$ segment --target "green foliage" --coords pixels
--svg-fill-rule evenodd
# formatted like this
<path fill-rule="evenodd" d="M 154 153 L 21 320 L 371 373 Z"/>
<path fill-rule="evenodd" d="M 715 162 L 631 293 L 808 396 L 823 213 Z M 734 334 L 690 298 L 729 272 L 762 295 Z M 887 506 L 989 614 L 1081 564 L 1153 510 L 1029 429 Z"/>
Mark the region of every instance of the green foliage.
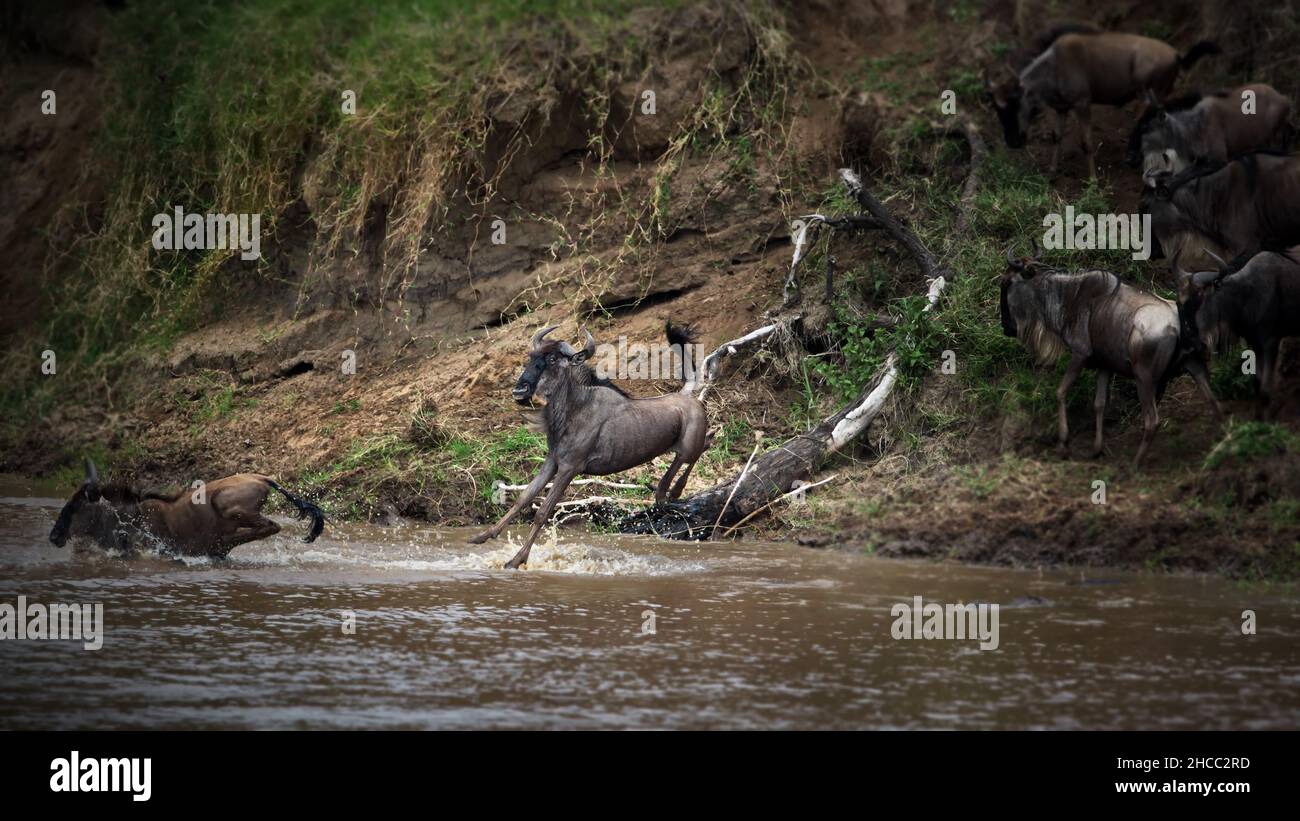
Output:
<path fill-rule="evenodd" d="M 877 328 L 863 318 L 851 314 L 838 303 L 829 330 L 836 343 L 837 360 L 819 358 L 812 363 L 812 368 L 825 383 L 832 387 L 840 400 L 846 402 L 857 396 L 863 388 L 883 367 L 891 351 L 896 354 L 900 385 L 906 387 L 933 368 L 940 339 L 938 329 L 930 313 L 926 311 L 927 297 L 923 293 L 900 298 L 892 301 L 894 323 L 890 328 Z"/>
<path fill-rule="evenodd" d="M 1243 343 L 1222 354 L 1214 357 L 1210 373 L 1212 390 L 1217 398 L 1222 401 L 1230 401 L 1252 399 L 1256 394 L 1255 380 L 1254 376 L 1243 372 L 1241 354 L 1245 347 Z"/>
<path fill-rule="evenodd" d="M 1290 453 L 1300 454 L 1300 437 L 1280 424 L 1251 421 L 1232 425 L 1224 436 L 1205 458 L 1204 465 L 1205 469 L 1212 469 L 1228 461 L 1241 462 L 1257 461 L 1268 457 Z"/>

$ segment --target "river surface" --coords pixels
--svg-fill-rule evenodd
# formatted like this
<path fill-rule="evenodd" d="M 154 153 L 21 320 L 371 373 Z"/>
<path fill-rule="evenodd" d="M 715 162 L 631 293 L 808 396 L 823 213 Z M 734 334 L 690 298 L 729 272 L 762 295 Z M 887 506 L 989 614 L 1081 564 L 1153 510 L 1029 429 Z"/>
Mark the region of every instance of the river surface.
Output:
<path fill-rule="evenodd" d="M 88 651 L 77 641 L 0 640 L 0 728 L 998 728 L 1300 728 L 1300 603 L 1292 589 L 1200 578 L 1088 570 L 1032 571 L 892 560 L 771 543 L 681 543 L 562 530 L 541 540 L 524 572 L 500 569 L 515 549 L 504 542 L 471 547 L 466 529 L 331 524 L 314 545 L 299 542 L 303 524 L 289 519 L 278 537 L 237 548 L 226 562 L 125 559 L 53 546 L 45 540 L 61 502 L 22 495 L 0 483 L 0 603 L 102 603 L 104 646 Z M 981 650 L 978 640 L 893 639 L 891 607 L 917 596 L 927 602 L 999 604 L 998 649 Z M 1242 612 L 1256 613 L 1257 633 L 1242 635 Z"/>

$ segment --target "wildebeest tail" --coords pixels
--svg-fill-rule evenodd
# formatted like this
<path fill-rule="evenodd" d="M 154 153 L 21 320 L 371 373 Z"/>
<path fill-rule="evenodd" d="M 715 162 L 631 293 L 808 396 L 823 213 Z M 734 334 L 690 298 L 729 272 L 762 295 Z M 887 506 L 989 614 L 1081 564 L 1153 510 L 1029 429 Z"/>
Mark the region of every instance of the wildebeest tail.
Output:
<path fill-rule="evenodd" d="M 1193 45 L 1185 54 L 1179 57 L 1179 68 L 1183 70 L 1189 69 L 1200 59 L 1205 56 L 1218 54 L 1222 53 L 1220 48 L 1214 41 L 1208 40 L 1202 40 Z"/>
<path fill-rule="evenodd" d="M 686 393 L 693 392 L 698 376 L 695 371 L 698 364 L 691 356 L 699 334 L 691 324 L 679 325 L 667 320 L 665 326 L 665 333 L 668 344 L 673 354 L 672 360 L 673 378 L 682 380 L 684 384 L 679 392 Z"/>
<path fill-rule="evenodd" d="M 302 540 L 309 543 L 314 541 L 323 530 L 325 518 L 324 513 L 316 504 L 298 497 L 274 481 L 268 478 L 266 480 L 269 486 L 281 493 L 287 500 L 297 508 L 298 512 L 297 518 L 302 519 L 310 515 L 312 522 L 308 535 Z"/>
<path fill-rule="evenodd" d="M 698 335 L 694 327 L 689 324 L 677 325 L 671 321 L 667 321 L 665 327 L 665 332 L 669 345 L 680 345 L 693 343 L 697 340 Z"/>

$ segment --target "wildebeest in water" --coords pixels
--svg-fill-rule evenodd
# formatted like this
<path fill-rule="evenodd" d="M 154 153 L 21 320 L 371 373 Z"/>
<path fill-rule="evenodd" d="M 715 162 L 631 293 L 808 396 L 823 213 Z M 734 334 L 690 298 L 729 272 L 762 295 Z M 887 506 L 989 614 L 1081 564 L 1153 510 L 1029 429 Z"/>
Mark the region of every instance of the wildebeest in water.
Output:
<path fill-rule="evenodd" d="M 81 537 L 92 541 L 102 548 L 130 553 L 149 546 L 183 555 L 222 558 L 239 545 L 274 535 L 282 528 L 260 512 L 271 490 L 279 491 L 298 511 L 298 518 L 311 517 L 312 523 L 304 542 L 313 542 L 324 527 L 324 514 L 318 506 L 291 493 L 272 479 L 261 474 L 238 474 L 204 484 L 201 502 L 187 490 L 164 493 L 140 491 L 124 483 L 101 485 L 95 464 L 87 458 L 85 479 L 62 509 L 49 536 L 51 543 L 62 548 L 70 538 Z"/>
<path fill-rule="evenodd" d="M 1099 270 L 1068 272 L 1046 266 L 1034 258 L 1010 259 L 1001 281 L 1001 317 L 1004 334 L 1020 339 L 1042 366 L 1056 361 L 1062 353 L 1070 355 L 1066 372 L 1057 389 L 1059 452 L 1066 455 L 1069 435 L 1066 401 L 1069 390 L 1085 368 L 1097 370 L 1097 387 L 1094 402 L 1095 425 L 1094 456 L 1103 451 L 1103 424 L 1112 376 L 1118 374 L 1136 379 L 1143 420 L 1143 432 L 1133 465 L 1141 465 L 1159 424 L 1158 403 L 1169 380 L 1184 370 L 1191 374 L 1203 395 L 1221 415 L 1209 385 L 1207 369 L 1199 358 L 1181 354 L 1179 342 L 1179 322 L 1176 304 L 1123 282 L 1115 273 Z"/>
<path fill-rule="evenodd" d="M 693 466 L 708 446 L 706 412 L 697 398 L 682 392 L 636 400 L 609 386 L 593 383 L 585 364 L 596 352 L 595 340 L 587 333 L 584 349 L 576 349 L 565 342 L 544 339 L 557 325 L 534 334 L 527 362 L 511 394 L 517 402 L 528 405 L 535 393 L 547 400 L 539 421 L 547 436 L 548 453 L 542 467 L 508 512 L 494 525 L 470 539 L 476 545 L 496 536 L 552 481 L 523 546 L 505 566 L 515 569 L 526 563 L 533 543 L 571 481 L 579 475 L 606 475 L 634 468 L 670 451 L 676 456 L 656 487 L 656 503 L 680 497 Z M 684 471 L 673 481 L 680 468 Z"/>

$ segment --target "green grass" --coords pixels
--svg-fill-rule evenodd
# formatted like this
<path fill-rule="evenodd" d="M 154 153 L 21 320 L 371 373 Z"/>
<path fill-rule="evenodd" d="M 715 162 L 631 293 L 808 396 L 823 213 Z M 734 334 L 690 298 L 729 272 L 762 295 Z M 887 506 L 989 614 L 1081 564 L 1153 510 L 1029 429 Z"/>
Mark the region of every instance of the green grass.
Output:
<path fill-rule="evenodd" d="M 1278 424 L 1253 421 L 1232 424 L 1224 436 L 1205 458 L 1203 467 L 1211 469 L 1228 462 L 1250 462 L 1278 455 L 1289 454 L 1300 454 L 1300 437 Z"/>

